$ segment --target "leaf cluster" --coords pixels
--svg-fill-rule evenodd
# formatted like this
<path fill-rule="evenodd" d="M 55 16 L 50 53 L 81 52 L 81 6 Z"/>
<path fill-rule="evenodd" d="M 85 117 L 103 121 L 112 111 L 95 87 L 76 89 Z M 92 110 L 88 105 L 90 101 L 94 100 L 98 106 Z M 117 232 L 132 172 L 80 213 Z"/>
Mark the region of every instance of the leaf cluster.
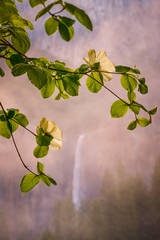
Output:
<path fill-rule="evenodd" d="M 49 187 L 51 184 L 56 185 L 57 185 L 56 181 L 52 178 L 44 173 L 44 166 L 41 162 L 37 162 L 37 174 L 30 173 L 25 175 L 22 179 L 21 182 L 20 186 L 21 192 L 25 193 L 30 191 L 31 190 L 41 181 Z"/>
<path fill-rule="evenodd" d="M 111 107 L 111 116 L 115 118 L 123 117 L 128 111 L 129 109 L 133 112 L 135 116 L 135 120 L 131 122 L 130 123 L 127 128 L 129 129 L 127 130 L 132 130 L 136 128 L 138 123 L 141 127 L 145 127 L 152 123 L 152 115 L 154 115 L 157 111 L 157 107 L 154 108 L 150 110 L 148 110 L 141 104 L 136 101 L 136 95 L 135 91 L 138 86 L 138 91 L 142 94 L 147 94 L 148 92 L 148 85 L 147 87 L 145 78 L 140 78 L 139 75 L 141 74 L 139 69 L 133 68 L 127 66 L 123 66 L 119 65 L 117 66 L 116 67 L 116 72 L 119 72 L 121 75 L 121 84 L 123 88 L 127 91 L 128 102 L 124 100 L 123 101 L 119 100 L 113 103 Z M 141 110 L 147 113 L 149 117 L 148 119 L 144 117 L 137 118 L 138 114 L 139 115 L 140 111 Z"/>
<path fill-rule="evenodd" d="M 24 127 L 26 127 L 28 124 L 29 123 L 27 117 L 23 114 L 21 112 L 20 114 L 18 109 L 10 108 L 11 109 L 7 109 L 7 110 L 5 113 L 2 109 L 0 112 L 0 136 L 2 136 L 9 139 L 11 136 L 11 134 L 17 130 L 19 126 L 20 125 Z"/>
<path fill-rule="evenodd" d="M 71 16 L 75 17 L 78 22 L 88 29 L 92 31 L 93 27 L 92 28 L 92 23 L 89 17 L 83 9 L 79 8 L 76 6 L 67 2 L 63 2 L 62 0 L 55 1 L 47 5 L 46 4 L 46 0 L 45 1 L 29 0 L 31 7 L 35 7 L 40 4 L 42 5 L 43 9 L 38 12 L 35 18 L 35 22 L 36 21 L 43 16 L 47 14 L 51 15 L 50 16 L 45 22 L 44 24 L 45 30 L 48 35 L 49 36 L 53 34 L 58 30 L 60 35 L 63 40 L 68 41 L 69 41 L 73 38 L 74 34 L 74 28 L 73 26 L 76 21 L 73 19 L 64 15 L 62 15 L 58 14 L 64 11 L 70 14 Z M 57 6 L 58 4 L 61 8 L 61 10 L 57 12 L 53 12 L 55 6 Z"/>

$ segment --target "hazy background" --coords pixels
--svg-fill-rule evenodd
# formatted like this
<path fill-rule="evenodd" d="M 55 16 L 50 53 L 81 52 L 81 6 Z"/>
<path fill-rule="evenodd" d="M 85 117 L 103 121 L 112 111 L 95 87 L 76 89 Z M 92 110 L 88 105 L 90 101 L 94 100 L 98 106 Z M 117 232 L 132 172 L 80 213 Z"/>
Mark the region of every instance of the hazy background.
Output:
<path fill-rule="evenodd" d="M 74 165 L 77 158 L 76 151 L 80 160 L 79 179 L 79 195 L 82 200 L 97 197 L 102 186 L 103 175 L 106 170 L 115 175 L 117 167 L 122 164 L 130 176 L 142 175 L 146 184 L 150 186 L 154 163 L 160 154 L 159 145 L 160 137 L 159 112 L 153 118 L 153 124 L 144 129 L 139 127 L 132 132 L 126 130 L 126 127 L 133 117 L 132 113 L 121 119 L 111 119 L 109 112 L 111 103 L 117 99 L 104 90 L 97 94 L 90 93 L 85 86 L 85 79 L 81 81 L 82 85 L 79 96 L 66 100 L 54 101 L 53 97 L 44 100 L 37 89 L 32 86 L 25 75 L 14 79 L 8 71 L 5 77 L 1 82 L 0 98 L 6 108 L 12 107 L 17 108 L 29 117 L 30 123 L 29 128 L 34 131 L 40 120 L 43 116 L 54 121 L 63 131 L 64 136 L 63 149 L 57 152 L 50 151 L 49 155 L 43 159 L 47 172 L 57 180 L 59 186 L 48 188 L 42 184 L 26 195 L 19 192 L 19 185 L 21 178 L 26 172 L 19 160 L 11 141 L 0 138 L 0 156 L 1 160 L 0 177 L 0 196 L 1 216 L 5 219 L 0 223 L 0 227 L 3 231 L 3 239 L 17 239 L 24 234 L 24 239 L 31 236 L 35 239 L 39 239 L 39 231 L 48 229 L 50 222 L 51 212 L 57 196 L 65 197 L 72 194 Z M 112 61 L 117 65 L 136 65 L 146 77 L 150 92 L 145 96 L 138 96 L 137 100 L 142 102 L 149 108 L 159 105 L 160 98 L 159 91 L 160 84 L 159 79 L 160 56 L 159 51 L 159 36 L 160 4 L 159 0 L 85 0 L 78 1 L 71 1 L 86 10 L 93 22 L 94 29 L 91 33 L 76 22 L 75 37 L 71 42 L 67 43 L 60 38 L 58 33 L 50 37 L 46 36 L 43 25 L 44 19 L 37 21 L 34 32 L 29 33 L 32 40 L 32 48 L 27 55 L 48 57 L 52 60 L 61 60 L 66 62 L 68 66 L 76 68 L 83 62 L 82 58 L 86 57 L 89 49 L 105 50 Z M 36 166 L 36 159 L 31 155 L 35 145 L 35 139 L 21 128 L 15 135 L 17 143 L 25 161 L 33 170 Z M 18 5 L 23 15 L 33 20 L 38 7 L 33 10 L 28 5 L 26 0 L 24 4 Z M 118 76 L 106 84 L 118 94 L 125 97 L 125 91 L 121 90 Z M 78 138 L 83 135 L 83 141 L 78 145 Z M 20 225 L 24 227 L 15 227 Z"/>

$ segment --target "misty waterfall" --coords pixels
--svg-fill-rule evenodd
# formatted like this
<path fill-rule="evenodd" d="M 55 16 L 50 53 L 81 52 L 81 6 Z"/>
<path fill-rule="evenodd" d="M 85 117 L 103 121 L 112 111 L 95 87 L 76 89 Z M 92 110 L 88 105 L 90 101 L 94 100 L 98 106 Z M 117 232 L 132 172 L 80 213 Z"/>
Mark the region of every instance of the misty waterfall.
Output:
<path fill-rule="evenodd" d="M 80 181 L 80 177 L 81 173 L 80 175 L 81 161 L 81 148 L 85 134 L 81 134 L 78 139 L 75 153 L 75 158 L 73 172 L 73 178 L 72 195 L 72 199 L 76 209 L 78 210 L 80 206 L 81 196 Z"/>

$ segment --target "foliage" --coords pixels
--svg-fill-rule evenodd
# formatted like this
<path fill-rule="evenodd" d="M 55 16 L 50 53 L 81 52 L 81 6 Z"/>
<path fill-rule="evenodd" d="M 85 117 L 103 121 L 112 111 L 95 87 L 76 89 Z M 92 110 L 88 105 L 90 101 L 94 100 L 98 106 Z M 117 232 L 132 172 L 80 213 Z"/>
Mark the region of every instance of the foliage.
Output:
<path fill-rule="evenodd" d="M 137 87 L 140 94 L 144 94 L 148 93 L 148 87 L 145 79 L 137 68 L 133 68 L 128 66 L 114 65 L 108 58 L 105 51 L 99 51 L 97 56 L 95 50 L 88 51 L 88 59 L 84 58 L 86 64 L 82 63 L 75 71 L 63 62 L 56 60 L 52 61 L 43 57 L 29 57 L 27 53 L 31 46 L 30 37 L 28 36 L 27 29 L 33 31 L 34 27 L 30 20 L 23 18 L 18 11 L 14 0 L 0 0 L 0 59 L 4 59 L 12 74 L 15 77 L 27 74 L 28 80 L 39 90 L 42 97 L 47 98 L 51 97 L 54 93 L 57 87 L 58 93 L 54 100 L 67 99 L 74 96 L 79 96 L 80 81 L 82 77 L 86 77 L 86 85 L 89 91 L 93 93 L 97 93 L 103 88 L 113 94 L 118 100 L 112 104 L 110 113 L 113 118 L 118 118 L 123 117 L 129 110 L 134 113 L 135 120 L 128 125 L 129 130 L 135 129 L 137 125 L 145 127 L 152 123 L 152 115 L 156 114 L 157 108 L 149 110 L 136 101 L 136 93 Z M 48 182 L 49 186 L 49 181 L 45 176 L 41 177 L 28 168 L 25 164 L 20 154 L 13 135 L 20 125 L 36 137 L 37 146 L 33 153 L 36 158 L 42 158 L 48 154 L 49 146 L 57 146 L 57 149 L 60 149 L 58 141 L 62 141 L 57 139 L 56 134 L 52 134 L 40 127 L 39 131 L 35 134 L 26 127 L 29 123 L 27 117 L 16 109 L 9 109 L 5 110 L 3 104 L 0 103 L 2 109 L 0 113 L 0 136 L 7 138 L 12 138 L 14 144 L 20 159 L 24 166 L 30 173 L 24 176 L 21 183 L 21 190 L 24 192 L 31 190 L 40 180 Z M 35 8 L 38 4 L 43 8 L 35 15 L 35 21 L 44 16 L 49 16 L 43 25 L 48 36 L 55 34 L 59 30 L 60 37 L 66 41 L 70 41 L 74 36 L 74 25 L 76 20 L 82 25 L 91 31 L 93 28 L 91 20 L 84 10 L 74 5 L 62 0 L 53 1 L 49 5 L 47 0 L 29 0 L 30 7 Z M 112 79 L 112 74 L 117 74 L 121 76 L 121 85 L 127 92 L 127 99 L 123 99 L 106 86 L 104 83 Z M 138 117 L 139 113 L 143 111 L 148 114 L 148 118 Z M 0 76 L 4 78 L 5 72 L 0 66 Z M 60 10 L 55 12 L 54 7 L 60 6 Z M 63 14 L 67 12 L 67 16 Z"/>
<path fill-rule="evenodd" d="M 42 163 L 41 162 L 37 162 L 37 170 L 38 174 L 30 173 L 24 176 L 22 179 L 20 186 L 22 192 L 27 192 L 29 191 L 37 185 L 40 181 L 40 180 L 46 184 L 48 186 L 52 185 L 50 184 L 56 185 L 56 184 L 55 180 L 51 178 L 52 177 L 46 175 L 44 172 L 44 167 Z"/>

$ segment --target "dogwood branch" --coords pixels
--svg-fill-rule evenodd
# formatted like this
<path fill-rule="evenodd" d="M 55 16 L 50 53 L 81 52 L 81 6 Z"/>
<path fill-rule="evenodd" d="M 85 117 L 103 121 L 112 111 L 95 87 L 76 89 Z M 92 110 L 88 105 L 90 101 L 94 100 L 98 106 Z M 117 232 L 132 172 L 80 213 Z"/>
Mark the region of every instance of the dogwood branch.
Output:
<path fill-rule="evenodd" d="M 9 121 L 8 117 L 4 108 L 1 102 L 0 101 L 0 105 L 4 113 L 8 124 L 9 130 L 10 131 L 12 140 L 17 153 L 21 162 L 26 169 L 31 173 L 35 175 L 38 175 L 35 173 L 29 168 L 28 167 L 23 160 L 23 159 L 20 153 L 14 137 L 12 131 L 11 125 Z"/>

